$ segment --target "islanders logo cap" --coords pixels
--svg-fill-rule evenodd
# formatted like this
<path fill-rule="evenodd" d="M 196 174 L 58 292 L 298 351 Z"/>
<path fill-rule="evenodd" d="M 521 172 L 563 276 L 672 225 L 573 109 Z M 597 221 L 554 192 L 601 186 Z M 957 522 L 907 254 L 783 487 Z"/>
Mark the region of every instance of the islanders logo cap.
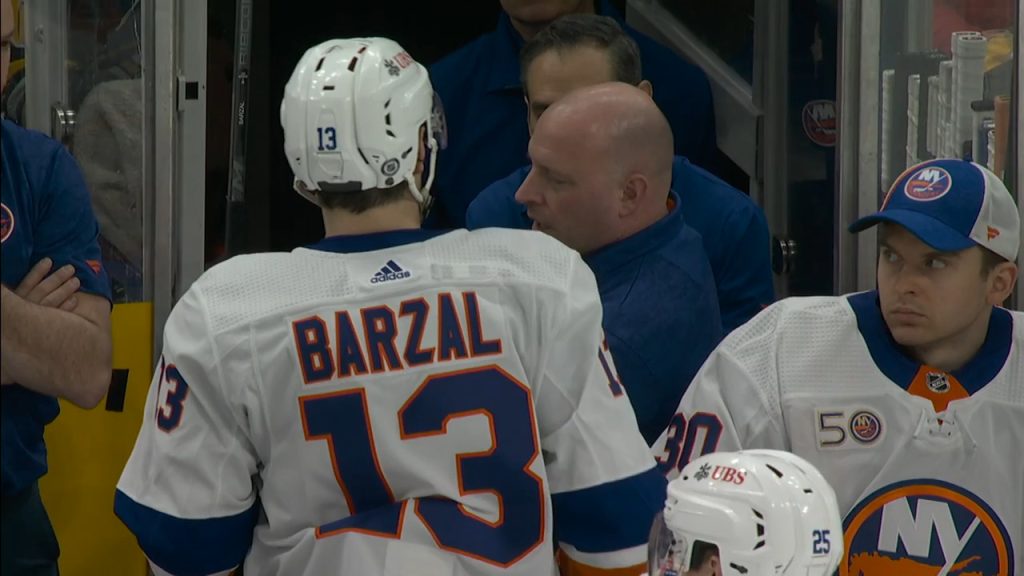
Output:
<path fill-rule="evenodd" d="M 889 222 L 901 225 L 934 249 L 944 252 L 956 252 L 978 244 L 1011 261 L 1016 261 L 1020 247 L 1020 217 L 1016 204 L 1004 184 L 989 170 L 973 162 L 955 159 L 935 159 L 918 164 L 905 171 L 891 187 L 879 211 L 856 221 L 848 228 L 852 232 L 859 232 L 882 222 Z"/>

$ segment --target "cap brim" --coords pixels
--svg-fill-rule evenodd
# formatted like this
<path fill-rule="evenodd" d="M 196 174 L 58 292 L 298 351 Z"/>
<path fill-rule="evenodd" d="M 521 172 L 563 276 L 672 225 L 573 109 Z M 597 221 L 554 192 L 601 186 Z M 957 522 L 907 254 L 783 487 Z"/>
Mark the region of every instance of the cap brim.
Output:
<path fill-rule="evenodd" d="M 890 209 L 861 218 L 849 226 L 849 231 L 853 233 L 859 232 L 883 222 L 887 222 L 897 224 L 905 228 L 926 244 L 938 251 L 945 252 L 956 252 L 977 245 L 975 241 L 943 223 L 927 215 L 912 211 L 897 209 Z"/>

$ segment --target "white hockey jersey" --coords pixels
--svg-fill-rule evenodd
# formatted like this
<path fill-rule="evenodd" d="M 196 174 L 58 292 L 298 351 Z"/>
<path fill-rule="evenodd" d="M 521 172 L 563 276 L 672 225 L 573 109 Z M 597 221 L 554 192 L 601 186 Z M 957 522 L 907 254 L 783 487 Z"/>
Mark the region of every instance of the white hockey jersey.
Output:
<path fill-rule="evenodd" d="M 162 355 L 146 401 L 149 412 L 115 494 L 115 509 L 154 564 L 171 573 L 205 574 L 230 569 L 244 560 L 245 575 L 548 575 L 556 573 L 554 532 L 564 555 L 576 569 L 642 567 L 650 523 L 663 504 L 665 480 L 644 442 L 607 350 L 602 350 L 600 303 L 594 277 L 578 255 L 541 233 L 501 230 L 437 232 L 415 230 L 328 239 L 290 253 L 239 256 L 209 270 L 184 294 L 167 321 Z"/>
<path fill-rule="evenodd" d="M 994 308 L 986 341 L 974 360 L 952 374 L 917 363 L 901 353 L 885 326 L 874 291 L 843 297 L 790 298 L 777 303 L 731 334 L 709 358 L 683 398 L 671 425 L 651 450 L 671 479 L 693 458 L 710 451 L 761 448 L 787 449 L 816 465 L 835 489 L 844 520 L 845 556 L 839 574 L 859 576 L 902 575 L 1015 575 L 1024 569 L 1024 313 Z"/>

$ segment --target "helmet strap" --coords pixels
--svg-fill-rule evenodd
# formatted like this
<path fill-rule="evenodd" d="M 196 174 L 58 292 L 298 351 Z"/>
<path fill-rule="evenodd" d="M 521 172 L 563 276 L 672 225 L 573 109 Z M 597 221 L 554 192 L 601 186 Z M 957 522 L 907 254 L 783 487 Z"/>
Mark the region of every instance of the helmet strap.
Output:
<path fill-rule="evenodd" d="M 421 214 L 425 216 L 433 204 L 434 198 L 430 193 L 430 189 L 434 180 L 438 145 L 436 138 L 430 137 L 428 141 L 427 163 L 429 167 L 427 179 L 422 188 L 417 185 L 415 174 L 411 173 L 406 176 L 406 180 L 408 184 L 410 192 L 416 201 L 420 204 Z"/>
<path fill-rule="evenodd" d="M 293 189 L 301 196 L 308 201 L 321 208 L 323 208 L 316 194 L 307 188 L 302 180 L 295 176 L 293 183 Z"/>

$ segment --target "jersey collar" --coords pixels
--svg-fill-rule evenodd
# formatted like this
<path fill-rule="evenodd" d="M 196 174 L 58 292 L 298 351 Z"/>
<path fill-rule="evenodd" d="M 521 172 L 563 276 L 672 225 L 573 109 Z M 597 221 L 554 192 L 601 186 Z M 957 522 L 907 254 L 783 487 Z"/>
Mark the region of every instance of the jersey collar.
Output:
<path fill-rule="evenodd" d="M 880 311 L 877 290 L 850 295 L 847 299 L 856 316 L 859 331 L 876 365 L 892 381 L 906 390 L 911 384 L 923 365 L 906 355 L 893 338 Z M 1007 310 L 993 306 L 985 341 L 980 350 L 965 366 L 951 373 L 970 394 L 975 393 L 995 378 L 1005 364 L 1010 352 L 1012 341 L 1013 319 Z"/>
<path fill-rule="evenodd" d="M 357 235 L 339 235 L 327 237 L 313 244 L 305 247 L 309 249 L 337 253 L 354 253 L 374 251 L 409 244 L 422 242 L 452 231 L 451 230 L 421 229 L 408 229 Z"/>
<path fill-rule="evenodd" d="M 621 240 L 603 247 L 582 257 L 597 277 L 620 270 L 648 252 L 657 251 L 668 244 L 678 235 L 680 230 L 685 224 L 678 195 L 674 190 L 670 190 L 668 203 L 671 207 L 670 212 L 647 228 Z"/>

